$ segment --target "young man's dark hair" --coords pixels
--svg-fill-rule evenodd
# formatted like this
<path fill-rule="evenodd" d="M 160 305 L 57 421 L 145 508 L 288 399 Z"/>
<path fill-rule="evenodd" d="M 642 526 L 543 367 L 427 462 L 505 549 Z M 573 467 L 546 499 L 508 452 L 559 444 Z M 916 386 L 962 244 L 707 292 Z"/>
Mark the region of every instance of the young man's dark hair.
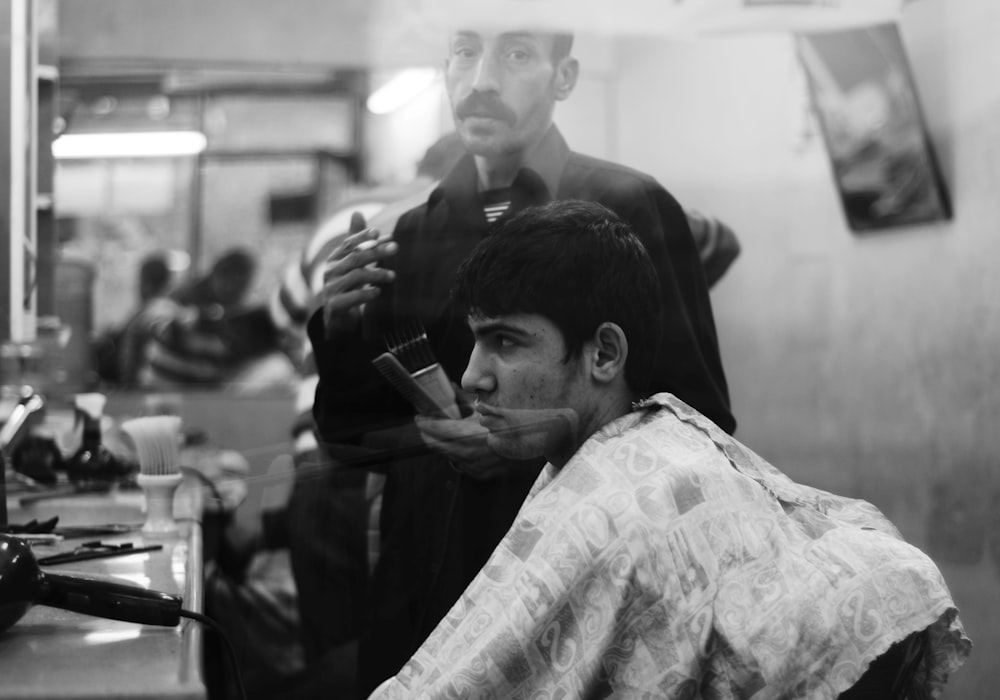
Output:
<path fill-rule="evenodd" d="M 489 236 L 480 242 L 458 271 L 453 292 L 454 300 L 474 315 L 493 317 L 514 313 L 538 314 L 551 320 L 562 332 L 567 349 L 567 360 L 578 354 L 602 322 L 615 322 L 622 328 L 629 342 L 625 373 L 628 386 L 639 395 L 647 391 L 661 336 L 661 303 L 657 273 L 643 245 L 627 224 L 609 209 L 597 203 L 575 200 L 564 200 L 525 209 L 499 221 Z"/>

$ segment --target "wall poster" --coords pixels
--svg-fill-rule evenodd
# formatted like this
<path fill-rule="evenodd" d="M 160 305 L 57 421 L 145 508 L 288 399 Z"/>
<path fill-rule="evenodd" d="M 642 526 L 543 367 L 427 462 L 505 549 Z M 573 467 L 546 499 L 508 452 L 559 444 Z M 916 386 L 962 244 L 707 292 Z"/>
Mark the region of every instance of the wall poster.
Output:
<path fill-rule="evenodd" d="M 832 164 L 833 172 L 850 229 L 861 232 L 951 218 L 950 200 L 929 139 L 898 27 L 892 23 L 861 28 L 797 35 L 797 46 Z"/>

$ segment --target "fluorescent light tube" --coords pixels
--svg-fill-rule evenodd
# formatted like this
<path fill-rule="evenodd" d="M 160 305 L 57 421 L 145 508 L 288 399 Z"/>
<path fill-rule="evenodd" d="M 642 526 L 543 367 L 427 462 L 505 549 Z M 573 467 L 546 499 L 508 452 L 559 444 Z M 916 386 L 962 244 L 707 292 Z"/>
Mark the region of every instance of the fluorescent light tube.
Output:
<path fill-rule="evenodd" d="M 195 131 L 167 131 L 163 132 L 132 132 L 110 133 L 64 134 L 54 141 L 52 147 L 54 157 L 58 159 L 85 158 L 152 157 L 161 157 L 195 155 L 206 149 L 207 139 L 203 133 Z"/>
<path fill-rule="evenodd" d="M 437 77 L 437 70 L 432 68 L 411 68 L 400 71 L 385 84 L 373 92 L 368 98 L 366 104 L 369 111 L 379 115 L 391 113 L 414 98 L 433 84 Z"/>

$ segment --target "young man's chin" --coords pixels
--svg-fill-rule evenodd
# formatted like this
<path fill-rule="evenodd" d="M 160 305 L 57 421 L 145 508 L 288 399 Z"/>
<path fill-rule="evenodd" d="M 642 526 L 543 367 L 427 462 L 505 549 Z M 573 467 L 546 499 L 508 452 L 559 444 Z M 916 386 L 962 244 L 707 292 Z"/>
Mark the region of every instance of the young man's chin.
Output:
<path fill-rule="evenodd" d="M 514 434 L 510 432 L 502 435 L 491 432 L 487 437 L 487 444 L 492 451 L 499 456 L 506 459 L 521 461 L 544 457 L 544 440 L 537 435 L 530 436 Z"/>
<path fill-rule="evenodd" d="M 487 444 L 494 453 L 504 458 L 523 461 L 564 453 L 575 440 L 579 418 L 575 410 L 567 408 L 493 409 L 481 416 L 480 423 L 488 430 Z"/>

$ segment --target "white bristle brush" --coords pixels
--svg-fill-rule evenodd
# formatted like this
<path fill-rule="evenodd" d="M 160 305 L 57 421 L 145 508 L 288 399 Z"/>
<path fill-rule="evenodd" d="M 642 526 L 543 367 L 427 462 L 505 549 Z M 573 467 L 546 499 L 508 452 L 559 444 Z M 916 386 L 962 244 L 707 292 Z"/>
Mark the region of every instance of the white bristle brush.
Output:
<path fill-rule="evenodd" d="M 122 423 L 122 429 L 132 440 L 136 448 L 140 469 L 137 481 L 145 493 L 147 506 L 147 519 L 141 530 L 146 534 L 170 534 L 176 532 L 177 526 L 173 514 L 174 493 L 183 479 L 180 469 L 180 442 L 181 419 L 176 416 L 161 415 L 130 419 Z"/>

